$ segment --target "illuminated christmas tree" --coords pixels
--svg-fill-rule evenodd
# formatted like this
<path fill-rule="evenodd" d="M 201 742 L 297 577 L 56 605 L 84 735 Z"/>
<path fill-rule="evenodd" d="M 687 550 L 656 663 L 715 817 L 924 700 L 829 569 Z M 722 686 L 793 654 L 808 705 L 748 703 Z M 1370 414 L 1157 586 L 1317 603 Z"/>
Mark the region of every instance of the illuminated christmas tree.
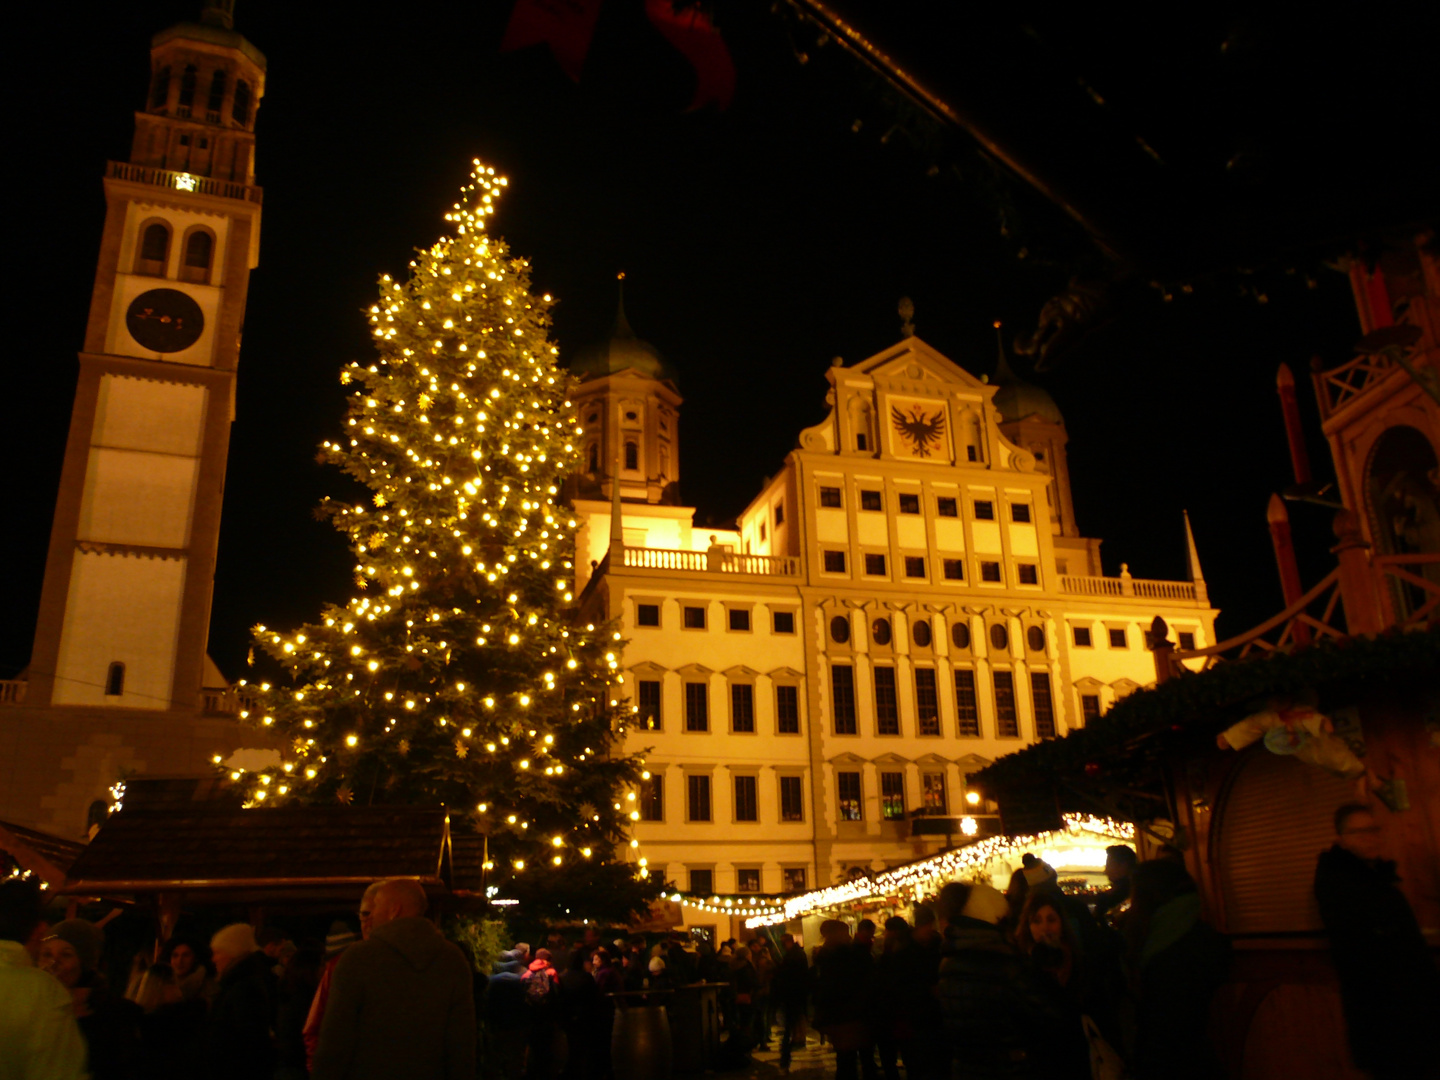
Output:
<path fill-rule="evenodd" d="M 368 366 L 352 362 L 340 375 L 352 392 L 343 438 L 325 442 L 320 455 L 374 492 L 369 505 L 328 500 L 321 509 L 351 543 L 358 595 L 343 606 L 328 606 L 319 621 L 288 634 L 257 626 L 256 641 L 282 668 L 283 676 L 261 686 L 247 719 L 282 737 L 283 765 L 237 776 L 251 803 L 446 804 L 453 828 L 487 836 L 492 883 L 548 913 L 564 911 L 619 918 L 653 894 L 643 862 L 626 862 L 639 764 L 613 752 L 630 707 L 619 684 L 619 636 L 609 628 L 579 623 L 572 592 L 575 520 L 559 499 L 563 481 L 578 465 L 571 376 L 559 368 L 548 335 L 550 298 L 530 294 L 528 265 L 483 228 L 507 182 L 476 161 L 473 181 L 449 215 L 452 233 L 416 256 L 407 282 L 381 277 L 379 301 L 368 310 L 379 357 Z"/>

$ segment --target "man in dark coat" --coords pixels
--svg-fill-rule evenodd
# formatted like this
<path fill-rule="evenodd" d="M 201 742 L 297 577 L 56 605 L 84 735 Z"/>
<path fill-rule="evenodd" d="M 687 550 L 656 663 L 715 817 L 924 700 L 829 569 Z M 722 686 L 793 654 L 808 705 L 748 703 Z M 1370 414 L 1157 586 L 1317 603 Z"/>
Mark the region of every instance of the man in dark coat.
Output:
<path fill-rule="evenodd" d="M 773 977 L 772 991 L 781 1015 L 782 1033 L 779 1064 L 782 1071 L 789 1072 L 794 1040 L 802 1030 L 806 1019 L 809 982 L 809 967 L 803 945 L 787 932 L 781 939 L 782 955 Z"/>
<path fill-rule="evenodd" d="M 217 994 L 211 1006 L 204 1032 L 205 1064 L 209 1076 L 239 1080 L 270 1075 L 274 1067 L 274 1048 L 272 1034 L 276 1010 L 276 983 L 269 958 L 259 950 L 252 927 L 237 922 L 217 932 L 211 939 L 212 958 L 219 976 Z"/>
<path fill-rule="evenodd" d="M 854 1080 L 859 1069 L 867 1080 L 875 1080 L 872 998 L 875 966 L 868 950 L 856 946 L 845 923 L 838 920 L 826 920 L 820 927 L 823 943 L 816 953 L 813 974 L 814 1025 L 832 1042 L 836 1052 L 836 1080 Z"/>
<path fill-rule="evenodd" d="M 1397 886 L 1396 863 L 1383 858 L 1383 833 L 1374 816 L 1360 803 L 1340 807 L 1335 814 L 1336 844 L 1320 855 L 1313 888 L 1330 938 L 1332 955 L 1339 978 L 1351 1052 L 1356 1064 L 1379 1080 L 1437 1075 L 1433 1031 L 1440 1014 L 1440 977 L 1410 905 Z"/>
<path fill-rule="evenodd" d="M 949 1074 L 949 1055 L 936 987 L 940 961 L 941 942 L 933 908 L 920 904 L 914 912 L 915 924 L 904 944 L 881 961 L 882 975 L 888 975 L 888 983 L 882 978 L 894 1021 L 895 1034 L 908 1080 L 944 1080 Z"/>
<path fill-rule="evenodd" d="M 347 949 L 336 968 L 311 1075 L 314 1080 L 379 1080 L 402 1076 L 416 1080 L 473 1080 L 475 1069 L 475 1019 L 471 966 L 456 945 L 446 941 L 432 923 L 423 918 L 427 903 L 422 887 L 412 880 L 395 879 L 384 882 L 375 897 L 370 938 Z"/>

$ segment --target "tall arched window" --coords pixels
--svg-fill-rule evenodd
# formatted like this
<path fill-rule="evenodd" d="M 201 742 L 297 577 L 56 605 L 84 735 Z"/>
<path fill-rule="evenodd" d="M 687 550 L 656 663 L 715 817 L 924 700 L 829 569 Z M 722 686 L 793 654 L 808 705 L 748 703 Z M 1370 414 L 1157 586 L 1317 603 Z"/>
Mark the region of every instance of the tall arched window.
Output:
<path fill-rule="evenodd" d="M 121 696 L 124 690 L 125 664 L 117 661 L 110 664 L 108 668 L 105 684 L 105 695 L 111 697 Z"/>
<path fill-rule="evenodd" d="M 211 119 L 218 120 L 223 101 L 226 81 L 226 73 L 222 70 L 216 70 L 213 74 L 210 87 L 207 105 L 207 112 L 214 115 Z"/>
<path fill-rule="evenodd" d="M 627 441 L 624 445 L 624 468 L 628 470 L 635 470 L 639 468 L 638 461 L 638 446 L 635 442 Z"/>
<path fill-rule="evenodd" d="M 164 223 L 156 221 L 144 227 L 141 237 L 140 248 L 136 262 L 136 273 L 162 277 L 166 275 L 170 237 L 170 230 Z"/>
<path fill-rule="evenodd" d="M 181 276 L 183 280 L 200 283 L 209 283 L 214 241 L 208 230 L 197 228 L 186 239 Z"/>
<path fill-rule="evenodd" d="M 250 111 L 250 89 L 248 83 L 243 80 L 238 80 L 235 87 L 232 109 L 232 117 L 236 123 L 243 125 L 248 124 Z"/>
<path fill-rule="evenodd" d="M 167 103 L 171 72 L 170 67 L 166 66 L 157 70 L 153 75 L 150 94 L 150 108 L 154 110 L 163 108 Z"/>
<path fill-rule="evenodd" d="M 187 111 L 184 115 L 188 115 L 188 111 L 192 107 L 196 91 L 198 75 L 197 68 L 193 65 L 188 65 L 184 68 L 181 78 L 178 106 Z"/>
<path fill-rule="evenodd" d="M 592 473 L 598 472 L 598 444 L 591 442 L 588 447 L 588 456 L 587 461 L 588 467 L 588 471 Z"/>

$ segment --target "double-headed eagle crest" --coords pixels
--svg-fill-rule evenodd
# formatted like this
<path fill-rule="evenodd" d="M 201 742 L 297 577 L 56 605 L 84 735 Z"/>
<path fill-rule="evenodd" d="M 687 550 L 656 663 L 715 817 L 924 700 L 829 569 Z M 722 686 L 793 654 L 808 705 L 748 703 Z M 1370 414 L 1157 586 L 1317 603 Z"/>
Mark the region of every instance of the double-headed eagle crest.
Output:
<path fill-rule="evenodd" d="M 909 445 L 915 457 L 928 458 L 941 448 L 945 429 L 945 414 L 942 406 L 929 416 L 925 415 L 923 407 L 917 404 L 909 407 L 908 412 L 895 405 L 891 409 L 892 421 L 901 438 Z"/>

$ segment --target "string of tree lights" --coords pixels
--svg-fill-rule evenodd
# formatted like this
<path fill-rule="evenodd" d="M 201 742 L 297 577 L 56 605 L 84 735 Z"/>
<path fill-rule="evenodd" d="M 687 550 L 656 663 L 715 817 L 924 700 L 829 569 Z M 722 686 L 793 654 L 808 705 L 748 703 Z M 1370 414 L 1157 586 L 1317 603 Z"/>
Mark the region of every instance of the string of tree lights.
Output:
<path fill-rule="evenodd" d="M 291 633 L 256 627 L 255 640 L 280 673 L 259 685 L 245 719 L 281 737 L 281 764 L 231 773 L 252 806 L 282 803 L 445 804 L 454 827 L 487 836 L 490 880 L 511 897 L 544 908 L 622 917 L 643 908 L 658 888 L 628 831 L 643 762 L 614 752 L 633 708 L 624 697 L 620 636 L 612 627 L 578 623 L 572 591 L 575 521 L 560 500 L 561 484 L 579 466 L 571 376 L 556 367 L 557 350 L 548 339 L 550 297 L 531 295 L 528 263 L 484 229 L 507 182 L 477 160 L 461 200 L 446 217 L 453 233 L 418 253 L 405 283 L 384 275 L 369 317 L 378 356 L 371 365 L 349 364 L 339 378 L 351 391 L 343 438 L 324 441 L 319 455 L 374 492 L 370 505 L 328 499 L 321 508 L 354 551 L 356 596 Z"/>

